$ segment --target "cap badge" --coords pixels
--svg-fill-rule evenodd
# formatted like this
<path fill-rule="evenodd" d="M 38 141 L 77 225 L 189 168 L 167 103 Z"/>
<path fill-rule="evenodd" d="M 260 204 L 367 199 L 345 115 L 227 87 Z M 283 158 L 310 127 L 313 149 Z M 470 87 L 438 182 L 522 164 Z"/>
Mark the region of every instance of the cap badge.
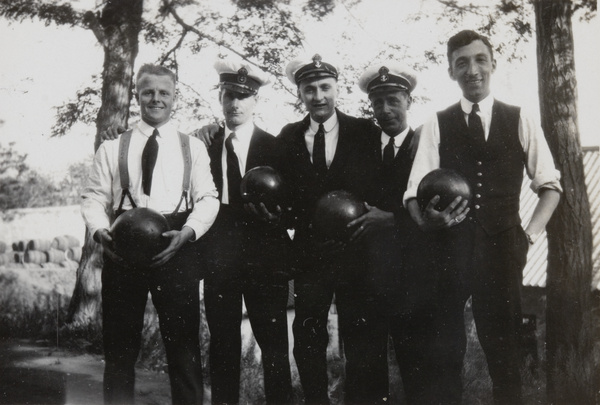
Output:
<path fill-rule="evenodd" d="M 239 83 L 245 83 L 247 79 L 248 72 L 246 68 L 243 67 L 238 70 L 238 77 L 237 79 Z"/>
<path fill-rule="evenodd" d="M 320 68 L 322 64 L 322 58 L 319 54 L 315 54 L 313 57 L 313 61 L 314 65 L 316 68 Z"/>
<path fill-rule="evenodd" d="M 381 82 L 387 82 L 389 79 L 389 75 L 388 77 L 389 70 L 387 67 L 383 66 L 379 69 L 379 73 L 380 77 L 379 78 Z"/>

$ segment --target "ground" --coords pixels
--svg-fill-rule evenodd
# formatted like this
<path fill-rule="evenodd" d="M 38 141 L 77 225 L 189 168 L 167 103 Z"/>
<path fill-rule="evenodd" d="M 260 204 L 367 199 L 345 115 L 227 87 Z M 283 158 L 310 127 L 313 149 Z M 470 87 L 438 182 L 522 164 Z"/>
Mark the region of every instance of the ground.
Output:
<path fill-rule="evenodd" d="M 98 343 L 100 336 L 86 336 L 82 343 L 65 342 L 59 330 L 64 324 L 64 316 L 75 281 L 75 269 L 63 266 L 14 266 L 10 268 L 0 265 L 0 404 L 50 404 L 93 405 L 102 403 L 102 375 L 104 366 Z M 528 346 L 529 353 L 537 357 L 537 365 L 529 358 L 528 366 L 524 370 L 524 392 L 526 404 L 545 404 L 544 342 L 545 336 L 544 306 L 545 297 L 541 288 L 525 291 L 524 310 L 537 316 L 536 328 L 532 330 L 532 346 Z M 164 354 L 158 350 L 156 341 L 150 341 L 146 362 L 141 361 L 136 376 L 136 404 L 145 405 L 171 404 L 168 377 L 164 370 Z M 464 372 L 465 393 L 462 401 L 466 405 L 491 403 L 491 384 L 487 371 L 487 366 L 476 336 L 476 331 L 468 310 L 466 316 L 469 340 Z M 241 404 L 264 404 L 259 350 L 253 338 L 247 321 L 242 325 L 243 345 L 243 370 L 241 392 Z M 339 352 L 335 310 L 330 316 L 330 337 L 329 359 L 331 376 L 330 395 L 334 404 L 342 404 L 340 387 L 343 376 L 343 358 Z M 392 355 L 390 363 L 391 404 L 403 404 L 400 376 Z M 301 404 L 301 390 L 293 357 L 290 352 L 295 396 L 295 403 Z M 205 388 L 205 403 L 211 402 L 208 384 Z M 32 340 L 32 336 L 44 336 L 44 340 Z M 290 325 L 294 315 L 291 309 L 288 318 Z M 290 351 L 293 346 L 293 337 L 290 329 Z M 96 340 L 96 346 L 85 343 Z M 207 338 L 204 333 L 204 351 Z M 594 355 L 599 356 L 600 351 L 596 350 Z"/>
<path fill-rule="evenodd" d="M 101 355 L 77 354 L 58 348 L 49 342 L 11 339 L 0 341 L 0 404 L 42 404 L 49 405 L 58 404 L 85 405 L 102 404 L 102 375 L 104 367 Z M 141 369 L 137 371 L 136 404 L 151 405 L 170 404 L 168 376 L 164 373 Z"/>

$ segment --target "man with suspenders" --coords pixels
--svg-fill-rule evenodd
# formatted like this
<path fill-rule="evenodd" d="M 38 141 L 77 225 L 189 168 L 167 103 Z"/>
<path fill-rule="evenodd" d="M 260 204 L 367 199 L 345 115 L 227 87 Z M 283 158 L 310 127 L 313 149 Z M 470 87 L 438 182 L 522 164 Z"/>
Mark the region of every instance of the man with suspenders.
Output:
<path fill-rule="evenodd" d="M 166 351 L 173 404 L 201 404 L 203 396 L 201 357 L 199 341 L 199 282 L 201 277 L 198 239 L 210 228 L 216 217 L 219 207 L 216 190 L 210 170 L 208 154 L 203 144 L 197 140 L 178 133 L 170 117 L 175 98 L 176 78 L 172 71 L 160 66 L 142 65 L 136 77 L 137 98 L 140 105 L 142 121 L 118 140 L 105 141 L 97 151 L 91 176 L 82 197 L 82 214 L 86 224 L 95 241 L 102 244 L 104 251 L 104 261 L 102 273 L 103 333 L 105 361 L 104 382 L 104 401 L 108 404 L 130 404 L 134 402 L 135 363 L 139 352 L 148 291 L 159 316 L 160 329 Z M 150 208 L 163 213 L 169 222 L 170 230 L 162 235 L 171 240 L 167 248 L 155 256 L 149 266 L 132 266 L 115 254 L 110 228 L 112 212 L 116 215 L 137 206 Z"/>

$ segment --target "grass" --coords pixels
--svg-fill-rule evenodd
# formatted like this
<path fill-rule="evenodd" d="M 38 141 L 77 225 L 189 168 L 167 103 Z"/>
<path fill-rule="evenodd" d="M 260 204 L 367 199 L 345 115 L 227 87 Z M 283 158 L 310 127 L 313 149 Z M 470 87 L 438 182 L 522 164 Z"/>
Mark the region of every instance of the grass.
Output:
<path fill-rule="evenodd" d="M 65 322 L 69 299 L 68 292 L 56 287 L 45 289 L 32 282 L 32 286 L 25 286 L 23 280 L 24 268 L 16 272 L 0 271 L 0 338 L 24 338 L 47 341 L 49 345 L 54 345 L 73 351 L 93 353 L 101 353 L 101 333 L 99 325 L 89 325 L 85 328 L 70 328 Z M 537 319 L 534 338 L 522 369 L 524 399 L 526 404 L 547 404 L 546 392 L 545 325 L 545 296 L 540 289 L 525 291 L 523 304 L 524 313 L 533 314 Z M 471 313 L 467 308 L 465 316 L 469 339 L 463 372 L 464 390 L 463 404 L 492 404 L 491 383 L 487 371 L 486 361 L 478 341 Z M 246 322 L 243 328 L 243 342 L 241 388 L 241 404 L 264 404 L 264 393 L 262 385 L 262 366 L 260 360 L 260 351 Z M 147 369 L 166 372 L 164 349 L 158 328 L 157 315 L 149 299 L 144 328 L 142 349 L 139 359 L 139 366 Z M 330 382 L 330 394 L 333 404 L 343 404 L 344 359 L 340 349 L 335 314 L 331 316 L 329 327 L 331 339 L 328 350 Z M 573 375 L 582 376 L 582 381 L 589 381 L 589 375 L 598 376 L 600 365 L 600 293 L 594 296 L 594 330 L 589 332 L 594 334 L 595 344 L 591 358 L 583 359 L 575 353 L 565 358 L 566 367 L 576 370 Z M 404 404 L 400 377 L 394 354 L 390 350 L 389 357 L 390 362 L 391 404 Z M 204 317 L 201 330 L 206 397 L 209 401 L 210 395 L 208 371 L 208 350 L 209 334 Z M 302 395 L 297 370 L 291 354 L 294 402 L 300 404 Z M 49 277 L 48 269 L 40 269 L 34 278 Z"/>

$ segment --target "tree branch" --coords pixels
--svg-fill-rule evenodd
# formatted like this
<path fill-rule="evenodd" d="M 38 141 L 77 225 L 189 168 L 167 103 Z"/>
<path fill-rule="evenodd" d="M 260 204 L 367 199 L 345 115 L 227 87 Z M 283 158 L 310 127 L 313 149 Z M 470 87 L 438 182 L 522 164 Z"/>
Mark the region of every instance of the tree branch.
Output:
<path fill-rule="evenodd" d="M 175 19 L 177 23 L 183 27 L 184 31 L 190 31 L 194 33 L 202 39 L 205 39 L 219 46 L 223 47 L 233 53 L 237 55 L 249 63 L 261 69 L 262 70 L 267 71 L 264 67 L 249 59 L 242 53 L 232 47 L 224 41 L 218 39 L 210 35 L 206 34 L 202 32 L 192 25 L 188 24 L 180 17 L 170 1 L 166 0 L 163 0 L 164 8 L 166 11 L 167 9 L 170 15 Z"/>
<path fill-rule="evenodd" d="M 84 14 L 83 18 L 83 22 L 85 26 L 93 32 L 98 41 L 103 47 L 106 46 L 106 38 L 104 30 L 100 22 L 97 14 L 91 11 L 89 11 Z"/>
<path fill-rule="evenodd" d="M 226 42 L 208 34 L 202 32 L 192 25 L 186 22 L 180 17 L 171 1 L 167 0 L 163 0 L 163 6 L 162 10 L 168 12 L 183 29 L 185 34 L 188 32 L 193 32 L 201 39 L 208 40 L 216 45 L 224 48 L 238 56 L 247 62 L 266 72 L 269 72 L 267 68 L 257 63 L 250 59 L 244 54 L 234 48 Z M 287 86 L 282 82 L 283 75 L 279 73 L 274 74 L 276 79 L 286 91 L 295 97 L 298 97 L 294 92 L 289 90 Z M 178 43 L 173 49 L 176 50 L 183 40 L 183 36 Z"/>
<path fill-rule="evenodd" d="M 186 27 L 183 27 L 182 33 L 179 39 L 175 45 L 165 53 L 163 55 L 161 58 L 161 64 L 163 64 L 168 59 L 171 54 L 175 54 L 175 53 L 181 46 L 186 36 L 189 31 Z"/>

